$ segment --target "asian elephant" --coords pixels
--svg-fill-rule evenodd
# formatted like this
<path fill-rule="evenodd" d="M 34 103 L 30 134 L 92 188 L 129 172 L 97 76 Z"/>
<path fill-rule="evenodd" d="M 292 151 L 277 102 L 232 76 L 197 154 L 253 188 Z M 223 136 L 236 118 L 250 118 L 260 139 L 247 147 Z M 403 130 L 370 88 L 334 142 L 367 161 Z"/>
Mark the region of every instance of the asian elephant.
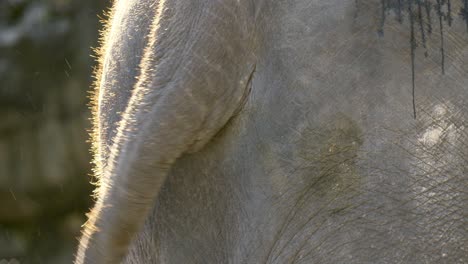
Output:
<path fill-rule="evenodd" d="M 95 93 L 93 138 L 97 178 L 96 203 L 85 226 L 76 258 L 76 263 L 326 263 L 468 263 L 468 0 L 115 0 L 103 37 Z"/>

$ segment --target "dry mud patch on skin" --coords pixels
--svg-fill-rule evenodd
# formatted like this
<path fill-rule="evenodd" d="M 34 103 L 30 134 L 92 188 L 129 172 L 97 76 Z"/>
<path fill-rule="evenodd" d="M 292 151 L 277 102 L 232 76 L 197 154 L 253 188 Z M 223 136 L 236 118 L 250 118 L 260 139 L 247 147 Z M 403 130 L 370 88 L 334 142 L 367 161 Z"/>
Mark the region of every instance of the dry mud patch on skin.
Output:
<path fill-rule="evenodd" d="M 339 195 L 349 188 L 354 189 L 359 182 L 359 176 L 356 168 L 359 148 L 362 144 L 362 132 L 356 123 L 351 119 L 343 114 L 338 114 L 325 123 L 318 126 L 313 126 L 307 121 L 298 129 L 301 136 L 296 140 L 297 147 L 295 153 L 293 153 L 293 159 L 296 163 L 294 167 L 303 172 L 303 182 L 314 185 L 320 196 L 324 195 L 328 192 L 332 195 Z"/>
<path fill-rule="evenodd" d="M 332 238 L 336 236 L 346 226 L 347 214 L 360 206 L 357 198 L 361 195 L 363 179 L 359 167 L 360 148 L 363 143 L 363 133 L 358 124 L 345 114 L 339 113 L 323 119 L 328 121 L 321 122 L 313 121 L 313 118 L 306 118 L 290 130 L 287 138 L 283 142 L 289 142 L 289 146 L 277 145 L 274 149 L 276 154 L 270 154 L 270 159 L 275 157 L 276 163 L 272 187 L 278 196 L 273 199 L 278 203 L 279 225 L 268 260 L 276 263 L 289 262 L 294 263 L 310 259 L 315 259 L 322 253 L 309 251 L 311 248 L 332 247 L 329 243 L 334 243 Z"/>
<path fill-rule="evenodd" d="M 295 127 L 290 129 L 288 135 L 280 142 L 272 144 L 266 152 L 264 166 L 273 166 L 272 173 L 273 186 L 274 192 L 281 194 L 289 191 L 285 188 L 290 184 L 297 184 L 303 188 L 302 192 L 322 197 L 326 195 L 335 196 L 359 188 L 360 177 L 357 169 L 358 163 L 359 150 L 363 142 L 363 134 L 359 126 L 350 118 L 341 113 L 326 119 L 328 121 L 317 123 L 307 118 Z"/>

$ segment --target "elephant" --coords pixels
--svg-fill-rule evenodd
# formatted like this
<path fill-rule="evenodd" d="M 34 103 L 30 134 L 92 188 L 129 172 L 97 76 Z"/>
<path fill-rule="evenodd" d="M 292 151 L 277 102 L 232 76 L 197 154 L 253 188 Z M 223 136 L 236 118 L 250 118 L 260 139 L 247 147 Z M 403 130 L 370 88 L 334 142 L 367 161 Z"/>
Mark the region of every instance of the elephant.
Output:
<path fill-rule="evenodd" d="M 96 203 L 84 228 L 75 263 L 427 263 L 468 263 L 468 191 L 468 2 L 464 0 L 325 0 L 203 0 L 116 0 L 110 12 L 98 54 L 100 65 L 97 69 L 93 108 L 94 118 L 93 147 L 95 155 Z"/>

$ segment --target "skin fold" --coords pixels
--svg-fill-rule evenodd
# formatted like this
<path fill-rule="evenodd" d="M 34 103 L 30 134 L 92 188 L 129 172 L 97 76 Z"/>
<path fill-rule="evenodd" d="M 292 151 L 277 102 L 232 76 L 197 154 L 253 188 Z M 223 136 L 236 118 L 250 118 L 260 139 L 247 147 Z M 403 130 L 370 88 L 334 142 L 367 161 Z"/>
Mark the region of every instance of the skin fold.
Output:
<path fill-rule="evenodd" d="M 93 137 L 97 178 L 96 203 L 84 228 L 75 263 L 466 263 L 468 254 L 466 213 L 468 162 L 468 35 L 464 1 L 329 0 L 253 1 L 116 0 L 112 8 L 100 51 L 100 69 L 97 76 L 94 110 L 95 129 Z"/>

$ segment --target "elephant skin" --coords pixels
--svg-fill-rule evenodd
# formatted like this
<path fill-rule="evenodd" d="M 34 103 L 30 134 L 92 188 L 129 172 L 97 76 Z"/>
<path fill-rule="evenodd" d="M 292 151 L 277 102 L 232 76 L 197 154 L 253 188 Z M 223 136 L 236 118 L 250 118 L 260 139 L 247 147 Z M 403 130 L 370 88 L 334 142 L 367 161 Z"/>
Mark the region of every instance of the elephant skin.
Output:
<path fill-rule="evenodd" d="M 75 263 L 339 263 L 468 263 L 467 224 L 468 178 L 468 1 L 358 0 L 294 0 L 290 1 L 244 0 L 189 1 L 181 0 L 115 0 L 103 38 L 94 107 L 95 129 L 93 139 L 98 182 L 96 204 L 89 215 Z"/>

